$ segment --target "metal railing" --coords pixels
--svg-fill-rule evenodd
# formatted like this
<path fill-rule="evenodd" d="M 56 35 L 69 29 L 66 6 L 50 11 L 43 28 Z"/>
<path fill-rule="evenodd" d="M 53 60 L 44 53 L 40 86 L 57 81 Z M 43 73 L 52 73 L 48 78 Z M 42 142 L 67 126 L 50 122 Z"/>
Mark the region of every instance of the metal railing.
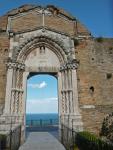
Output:
<path fill-rule="evenodd" d="M 8 132 L 10 133 L 5 134 L 1 134 L 0 137 L 0 150 L 15 150 L 19 148 L 21 141 L 21 126 L 17 126 L 19 127 L 16 127 L 10 131 Z"/>
<path fill-rule="evenodd" d="M 64 145 L 67 150 L 73 150 L 77 149 L 74 147 L 78 146 L 80 150 L 92 150 L 90 149 L 95 150 L 113 150 L 113 143 L 107 141 L 103 141 L 101 138 L 97 137 L 89 132 L 84 132 L 86 131 L 80 132 L 76 132 L 75 130 L 71 129 L 64 125 L 61 125 L 61 141 L 63 145 Z"/>
<path fill-rule="evenodd" d="M 4 119 L 0 120 L 0 150 L 7 150 L 5 149 L 11 150 L 15 150 L 19 148 L 21 141 L 21 126 L 19 122 L 17 121 L 17 117 L 19 116 L 3 116 Z"/>
<path fill-rule="evenodd" d="M 67 150 L 74 150 L 76 141 L 76 137 L 77 133 L 72 129 L 71 129 L 68 127 L 62 124 L 61 125 L 61 130 L 60 128 L 61 132 L 61 142 L 65 147 Z"/>
<path fill-rule="evenodd" d="M 37 120 L 26 120 L 26 126 L 29 127 L 41 127 L 54 126 L 58 126 L 59 122 L 58 124 L 58 119 L 49 119 L 47 120 L 41 119 Z"/>

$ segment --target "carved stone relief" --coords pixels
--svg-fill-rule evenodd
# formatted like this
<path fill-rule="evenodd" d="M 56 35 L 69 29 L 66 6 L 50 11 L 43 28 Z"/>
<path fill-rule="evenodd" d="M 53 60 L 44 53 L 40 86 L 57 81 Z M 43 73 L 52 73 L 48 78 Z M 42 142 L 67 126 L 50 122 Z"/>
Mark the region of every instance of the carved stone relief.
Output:
<path fill-rule="evenodd" d="M 35 30 L 37 31 L 25 33 L 18 35 L 20 43 L 14 41 L 14 36 L 13 34 L 10 38 L 10 49 L 9 60 L 7 64 L 7 81 L 9 80 L 9 77 L 13 82 L 7 82 L 7 84 L 6 91 L 5 113 L 7 114 L 8 113 L 12 115 L 22 116 L 22 119 L 25 115 L 26 95 L 26 83 L 28 75 L 32 72 L 39 73 L 53 73 L 53 72 L 58 75 L 58 83 L 59 91 L 58 89 L 59 101 L 59 111 L 60 119 L 61 117 L 60 123 L 72 128 L 73 124 L 76 130 L 76 123 L 72 124 L 68 122 L 72 122 L 73 119 L 77 120 L 78 118 L 77 125 L 77 130 L 78 128 L 78 123 L 81 127 L 82 126 L 80 118 L 80 114 L 78 106 L 77 83 L 76 71 L 78 64 L 74 54 L 74 44 L 73 40 L 69 37 L 50 31 L 41 32 L 43 31 L 41 30 Z M 25 122 L 24 122 L 20 120 L 23 126 L 23 130 L 25 127 Z"/>

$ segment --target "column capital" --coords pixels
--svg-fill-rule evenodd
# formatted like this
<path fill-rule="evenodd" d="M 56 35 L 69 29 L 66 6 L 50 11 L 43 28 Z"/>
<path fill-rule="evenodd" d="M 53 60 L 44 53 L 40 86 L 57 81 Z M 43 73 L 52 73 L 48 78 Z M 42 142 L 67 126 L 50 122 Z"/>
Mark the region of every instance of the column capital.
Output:
<path fill-rule="evenodd" d="M 8 69 L 16 69 L 25 70 L 25 64 L 19 62 L 15 62 L 9 61 L 6 63 Z"/>
<path fill-rule="evenodd" d="M 69 70 L 67 69 L 76 70 L 78 67 L 78 62 L 75 58 L 74 60 L 67 62 L 60 67 L 60 71 Z"/>

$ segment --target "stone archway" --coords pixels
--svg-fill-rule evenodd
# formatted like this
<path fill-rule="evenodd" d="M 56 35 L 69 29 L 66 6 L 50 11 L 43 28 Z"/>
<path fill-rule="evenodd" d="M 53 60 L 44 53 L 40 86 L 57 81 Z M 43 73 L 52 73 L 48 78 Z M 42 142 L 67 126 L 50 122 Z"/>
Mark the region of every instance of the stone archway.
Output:
<path fill-rule="evenodd" d="M 81 117 L 79 110 L 78 102 L 77 79 L 76 71 L 77 67 L 77 63 L 74 52 L 74 42 L 70 37 L 62 36 L 53 32 L 40 30 L 41 33 L 38 33 L 40 31 L 36 31 L 37 33 L 36 35 L 31 34 L 33 33 L 28 33 L 24 38 L 24 40 L 20 43 L 11 51 L 9 55 L 9 59 L 7 65 L 7 78 L 6 93 L 4 115 L 16 116 L 15 123 L 16 124 L 21 124 L 22 126 L 22 134 L 24 139 L 25 127 L 25 121 L 26 89 L 26 81 L 28 76 L 30 72 L 39 73 L 50 73 L 50 74 L 54 73 L 57 75 L 58 79 L 58 96 L 59 106 L 60 124 L 59 128 L 63 127 L 60 125 L 64 125 L 72 129 L 72 128 L 76 130 L 82 130 L 82 126 Z M 12 42 L 13 40 L 13 33 L 11 36 Z M 10 46 L 14 45 L 13 41 Z"/>

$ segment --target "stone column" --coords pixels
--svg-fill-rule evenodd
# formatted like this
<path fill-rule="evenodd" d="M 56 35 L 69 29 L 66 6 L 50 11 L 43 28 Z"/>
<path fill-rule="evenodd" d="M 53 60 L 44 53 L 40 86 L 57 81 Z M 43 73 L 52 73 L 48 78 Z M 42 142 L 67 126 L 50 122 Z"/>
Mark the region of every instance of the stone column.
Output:
<path fill-rule="evenodd" d="M 15 113 L 14 111 L 15 115 L 18 115 L 18 111 L 19 103 L 19 84 L 20 80 L 19 77 L 20 73 L 19 68 L 17 68 L 16 75 L 16 81 L 15 92 L 16 90 L 15 95 L 15 103 L 14 108 L 15 106 Z"/>
<path fill-rule="evenodd" d="M 22 114 L 25 114 L 26 112 L 26 106 L 27 92 L 27 78 L 29 74 L 29 72 L 24 72 L 23 75 L 23 85 L 22 86 L 24 90 L 23 93 L 23 95 L 22 100 L 23 98 L 22 103 Z"/>
<path fill-rule="evenodd" d="M 73 130 L 78 131 L 82 131 L 83 130 L 83 126 L 82 119 L 80 113 L 78 101 L 78 95 L 77 80 L 77 75 L 76 68 L 77 70 L 76 64 L 72 64 L 71 73 L 72 71 L 72 100 L 73 110 L 70 114 L 70 120 L 72 123 L 70 125 L 71 128 L 73 128 Z"/>
<path fill-rule="evenodd" d="M 69 73 L 67 68 L 66 73 L 66 86 L 67 84 L 66 89 L 66 95 L 67 103 L 66 101 L 67 105 L 67 115 L 69 115 Z"/>
<path fill-rule="evenodd" d="M 62 89 L 62 85 L 61 72 L 58 72 L 58 105 L 59 119 L 59 140 L 61 140 L 61 136 L 62 132 L 61 134 L 61 129 L 62 119 L 61 121 L 62 117 L 62 95 L 61 91 Z"/>
<path fill-rule="evenodd" d="M 79 108 L 78 103 L 78 93 L 77 82 L 77 78 L 76 71 L 74 68 L 72 71 L 72 81 L 74 82 L 72 82 L 73 96 L 73 103 L 74 109 L 73 110 L 74 112 L 73 113 L 77 115 L 79 114 L 79 111 L 78 106 Z"/>
<path fill-rule="evenodd" d="M 18 87 L 18 83 L 22 82 L 21 81 L 20 78 L 22 78 L 22 76 L 18 79 L 17 79 L 19 75 L 20 77 L 20 71 L 22 71 L 22 73 L 25 67 L 25 65 L 21 63 L 15 62 L 10 61 L 10 62 L 7 63 L 8 70 L 7 71 L 7 80 L 6 89 L 5 104 L 4 112 L 3 116 L 9 116 L 9 117 L 14 119 L 15 118 L 14 124 L 15 122 L 15 124 L 20 122 L 18 122 L 19 120 L 19 107 L 20 103 L 19 102 L 20 98 L 22 95 L 22 89 L 19 85 Z"/>
<path fill-rule="evenodd" d="M 73 112 L 73 108 L 72 110 L 73 107 L 72 100 L 72 72 L 69 68 L 68 70 L 68 79 L 69 93 L 69 113 L 72 113 Z"/>
<path fill-rule="evenodd" d="M 80 130 L 82 130 L 82 122 L 80 112 L 79 113 L 78 97 L 77 80 L 77 73 L 76 75 L 77 64 L 76 60 L 72 60 L 71 62 L 68 62 L 61 67 L 61 72 L 65 73 L 66 80 L 62 82 L 66 82 L 66 87 L 65 85 L 62 93 L 65 93 L 65 104 L 67 107 L 64 107 L 67 109 L 65 113 L 64 111 L 64 124 L 69 127 L 72 128 L 77 131 Z M 70 108 L 67 108 L 68 106 Z M 69 117 L 69 119 L 67 118 Z M 68 122 L 67 120 L 68 119 Z"/>
<path fill-rule="evenodd" d="M 62 96 L 61 92 L 62 88 L 62 83 L 61 76 L 61 72 L 58 72 L 58 111 L 60 115 L 62 112 L 62 100 L 61 102 Z"/>
<path fill-rule="evenodd" d="M 27 78 L 29 74 L 29 72 L 24 72 L 23 75 L 23 82 L 22 87 L 24 91 L 23 90 L 22 101 L 22 107 L 20 111 L 21 111 L 21 115 L 23 116 L 22 128 L 21 132 L 22 136 L 22 141 L 26 140 L 25 139 L 25 135 L 26 121 L 26 107 L 27 93 Z"/>
<path fill-rule="evenodd" d="M 6 89 L 5 102 L 4 114 L 5 114 L 9 115 L 11 112 L 11 93 L 13 81 L 13 67 L 12 63 L 8 63 L 7 65 L 8 69 L 7 72 L 7 76 Z"/>
<path fill-rule="evenodd" d="M 16 67 L 14 67 L 13 72 L 13 77 L 12 81 L 13 79 L 12 84 L 11 97 L 11 114 L 13 114 L 14 116 L 15 109 L 14 105 L 15 107 L 15 97 L 16 93 L 15 89 L 16 83 Z"/>

